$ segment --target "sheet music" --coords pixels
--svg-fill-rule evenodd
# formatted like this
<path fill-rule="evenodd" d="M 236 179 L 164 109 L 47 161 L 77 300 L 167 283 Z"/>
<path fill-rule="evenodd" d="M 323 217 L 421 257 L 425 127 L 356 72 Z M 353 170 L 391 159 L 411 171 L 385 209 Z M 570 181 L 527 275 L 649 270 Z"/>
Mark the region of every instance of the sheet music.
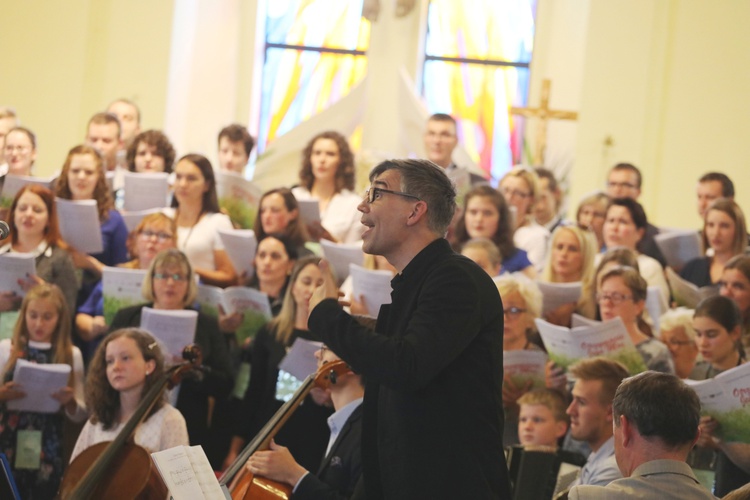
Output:
<path fill-rule="evenodd" d="M 29 253 L 7 253 L 0 255 L 0 291 L 12 292 L 19 296 L 25 296 L 25 292 L 18 283 L 19 280 L 24 280 L 31 276 L 35 276 L 36 272 L 35 259 L 33 254 Z"/>
<path fill-rule="evenodd" d="M 124 210 L 131 211 L 137 211 L 158 208 L 162 208 L 167 206 L 168 193 L 168 174 L 164 172 L 152 173 L 143 173 L 125 172 L 124 177 Z"/>
<path fill-rule="evenodd" d="M 300 214 L 300 218 L 307 224 L 314 222 L 320 222 L 321 220 L 319 205 L 319 200 L 298 200 Z"/>
<path fill-rule="evenodd" d="M 10 174 L 6 174 L 2 187 L 2 202 L 3 206 L 10 207 L 13 199 L 19 190 L 20 191 L 26 184 L 35 184 L 50 189 L 57 177 L 57 174 L 50 177 L 22 176 Z"/>
<path fill-rule="evenodd" d="M 370 317 L 377 317 L 382 304 L 391 304 L 391 281 L 393 277 L 392 272 L 385 270 L 370 270 L 356 264 L 352 263 L 349 268 L 352 279 L 352 296 L 358 300 L 361 295 Z"/>
<path fill-rule="evenodd" d="M 102 272 L 102 288 L 104 307 L 104 315 L 106 324 L 110 324 L 116 312 L 123 308 L 138 304 L 143 303 L 145 299 L 142 294 L 142 284 L 147 274 L 147 270 L 112 267 L 105 267 Z"/>
<path fill-rule="evenodd" d="M 157 213 L 161 212 L 161 208 L 154 208 L 152 209 L 129 211 L 122 211 L 121 214 L 123 218 L 125 224 L 129 232 L 133 232 L 144 217 L 153 213 Z"/>
<path fill-rule="evenodd" d="M 19 384 L 19 388 L 27 394 L 25 398 L 10 400 L 6 402 L 7 408 L 14 411 L 22 411 L 40 413 L 56 413 L 62 405 L 50 395 L 67 386 L 72 366 L 65 364 L 39 364 L 30 362 L 24 359 L 17 359 L 14 371 L 13 381 Z"/>
<path fill-rule="evenodd" d="M 290 349 L 279 365 L 279 369 L 285 371 L 301 381 L 304 381 L 308 376 L 317 371 L 317 361 L 313 354 L 323 346 L 322 342 L 318 342 L 297 338 L 292 345 Z"/>
<path fill-rule="evenodd" d="M 252 182 L 247 180 L 241 175 L 234 172 L 216 171 L 216 187 L 219 204 L 222 209 L 226 211 L 233 223 L 244 229 L 251 229 L 254 224 L 263 190 Z"/>
<path fill-rule="evenodd" d="M 700 234 L 694 230 L 672 230 L 674 231 L 663 232 L 655 236 L 654 240 L 657 246 L 661 251 L 665 258 L 669 267 L 671 267 L 679 272 L 687 262 L 702 255 Z"/>
<path fill-rule="evenodd" d="M 679 276 L 672 268 L 666 267 L 666 277 L 671 289 L 674 300 L 678 305 L 694 309 L 701 300 L 719 293 L 718 286 L 714 285 L 700 288 Z"/>
<path fill-rule="evenodd" d="M 160 344 L 165 355 L 171 355 L 175 357 L 181 357 L 183 348 L 194 341 L 198 316 L 198 312 L 193 310 L 166 310 L 143 307 L 140 327 L 153 335 Z"/>
<path fill-rule="evenodd" d="M 249 229 L 241 230 L 229 230 L 219 229 L 218 233 L 230 260 L 238 275 L 252 276 L 254 271 L 253 261 L 257 248 L 257 239 L 253 230 Z"/>
<path fill-rule="evenodd" d="M 353 244 L 344 244 L 336 243 L 326 240 L 321 240 L 320 242 L 323 255 L 330 264 L 332 268 L 339 285 L 344 281 L 349 274 L 349 268 L 350 264 L 362 265 L 364 260 L 364 255 L 361 242 Z"/>
<path fill-rule="evenodd" d="M 68 200 L 57 198 L 55 199 L 58 216 L 60 232 L 64 240 L 80 252 L 90 254 L 97 254 L 103 251 L 102 234 L 100 230 L 93 230 L 100 227 L 97 200 Z"/>
<path fill-rule="evenodd" d="M 580 299 L 582 291 L 582 285 L 580 282 L 572 283 L 553 283 L 537 281 L 537 285 L 542 293 L 543 301 L 542 316 L 546 315 L 552 311 L 563 305 L 573 303 L 577 303 Z"/>
<path fill-rule="evenodd" d="M 659 318 L 667 311 L 668 306 L 659 286 L 649 286 L 647 289 L 647 294 L 645 302 L 645 307 L 653 323 L 653 328 L 655 333 L 659 333 Z"/>
<path fill-rule="evenodd" d="M 151 453 L 154 462 L 168 489 L 173 500 L 224 500 L 225 496 L 206 456 L 201 446 L 197 445 L 192 447 L 180 446 L 157 452 Z"/>

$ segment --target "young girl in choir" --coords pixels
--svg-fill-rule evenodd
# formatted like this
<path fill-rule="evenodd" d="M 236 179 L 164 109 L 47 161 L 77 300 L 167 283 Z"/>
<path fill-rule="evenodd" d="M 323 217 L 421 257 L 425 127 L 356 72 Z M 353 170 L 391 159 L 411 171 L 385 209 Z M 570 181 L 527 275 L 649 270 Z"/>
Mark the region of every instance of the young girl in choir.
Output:
<path fill-rule="evenodd" d="M 725 264 L 720 283 L 720 294 L 733 300 L 737 305 L 741 313 L 743 328 L 741 340 L 743 347 L 746 351 L 750 349 L 750 256 L 746 255 L 737 255 Z"/>
<path fill-rule="evenodd" d="M 518 248 L 514 244 L 512 223 L 508 205 L 503 195 L 490 186 L 480 185 L 469 191 L 465 196 L 464 201 L 463 214 L 458 221 L 452 237 L 452 245 L 456 251 L 460 251 L 463 245 L 471 239 L 482 238 L 490 239 L 497 247 L 500 253 L 502 265 L 500 273 L 507 273 L 522 272 L 530 278 L 536 278 L 536 271 L 528 257 L 526 251 Z"/>
<path fill-rule="evenodd" d="M 321 222 L 308 225 L 309 233 L 315 240 L 324 239 L 342 243 L 354 243 L 360 240 L 363 229 L 357 207 L 362 200 L 360 196 L 354 193 L 355 174 L 354 157 L 345 138 L 336 131 L 326 131 L 317 135 L 310 140 L 303 152 L 303 163 L 299 174 L 300 185 L 291 190 L 297 200 L 318 200 Z"/>
<path fill-rule="evenodd" d="M 610 199 L 606 193 L 598 191 L 583 198 L 579 204 L 576 215 L 576 219 L 577 223 L 580 227 L 588 229 L 595 234 L 597 241 L 597 250 L 604 248 L 603 228 Z"/>
<path fill-rule="evenodd" d="M 157 130 L 148 130 L 137 135 L 127 150 L 126 160 L 129 172 L 150 173 L 162 172 L 171 173 L 176 154 L 174 148 L 169 139 L 165 134 Z"/>
<path fill-rule="evenodd" d="M 63 415 L 74 422 L 82 422 L 86 417 L 83 394 L 83 363 L 80 351 L 72 345 L 70 328 L 71 322 L 65 299 L 57 286 L 43 283 L 31 289 L 25 296 L 12 339 L 0 341 L 0 368 L 2 375 L 2 384 L 0 388 L 0 450 L 8 456 L 22 499 L 46 499 L 55 497 L 64 468 L 63 457 Z M 29 394 L 24 391 L 24 387 L 13 381 L 16 364 L 20 359 L 39 364 L 66 364 L 72 368 L 67 385 L 50 394 Z M 24 398 L 40 398 L 51 397 L 60 403 L 60 410 L 54 413 L 40 413 L 8 410 L 8 401 Z"/>
<path fill-rule="evenodd" d="M 312 255 L 311 251 L 305 248 L 305 244 L 310 240 L 305 226 L 300 219 L 299 204 L 289 188 L 274 188 L 264 193 L 261 198 L 253 229 L 258 241 L 270 234 L 282 234 L 288 237 L 293 246 L 297 249 L 297 253 L 301 256 Z"/>
<path fill-rule="evenodd" d="M 125 328 L 113 332 L 102 341 L 93 358 L 87 375 L 85 397 L 91 415 L 78 438 L 71 458 L 71 462 L 83 451 L 98 443 L 113 440 L 134 413 L 143 397 L 164 374 L 164 358 L 157 342 L 148 332 L 134 328 Z M 166 391 L 162 390 L 161 394 L 148 415 L 135 431 L 134 442 L 143 447 L 150 453 L 189 443 L 186 423 L 181 413 L 166 401 Z"/>

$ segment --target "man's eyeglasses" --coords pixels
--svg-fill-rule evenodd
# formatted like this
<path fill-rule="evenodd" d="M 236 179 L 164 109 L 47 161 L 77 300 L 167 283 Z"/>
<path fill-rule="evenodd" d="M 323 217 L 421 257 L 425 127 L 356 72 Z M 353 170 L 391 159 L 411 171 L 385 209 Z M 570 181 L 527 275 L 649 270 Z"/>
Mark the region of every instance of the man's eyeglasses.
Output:
<path fill-rule="evenodd" d="M 381 198 L 383 193 L 392 194 L 421 201 L 422 200 L 418 197 L 407 193 L 395 191 L 377 187 L 372 187 L 367 190 L 365 194 L 365 198 L 369 204 Z"/>
<path fill-rule="evenodd" d="M 156 237 L 158 241 L 163 242 L 173 239 L 173 235 L 163 232 L 157 232 L 149 230 L 144 230 L 139 233 L 139 237 L 145 240 L 147 240 L 153 237 Z"/>

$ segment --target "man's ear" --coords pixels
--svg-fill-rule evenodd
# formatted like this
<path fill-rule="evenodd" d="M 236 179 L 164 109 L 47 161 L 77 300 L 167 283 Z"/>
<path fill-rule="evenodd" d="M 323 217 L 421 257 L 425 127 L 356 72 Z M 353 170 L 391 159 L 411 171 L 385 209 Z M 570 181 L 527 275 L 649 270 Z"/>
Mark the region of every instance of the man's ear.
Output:
<path fill-rule="evenodd" d="M 422 218 L 426 218 L 427 210 L 427 206 L 426 202 L 420 200 L 414 204 L 412 211 L 407 219 L 407 226 L 411 226 L 417 224 Z"/>
<path fill-rule="evenodd" d="M 632 441 L 634 436 L 633 434 L 635 429 L 633 425 L 624 415 L 620 415 L 619 419 L 619 423 L 621 431 L 621 440 L 623 447 L 627 447 Z"/>

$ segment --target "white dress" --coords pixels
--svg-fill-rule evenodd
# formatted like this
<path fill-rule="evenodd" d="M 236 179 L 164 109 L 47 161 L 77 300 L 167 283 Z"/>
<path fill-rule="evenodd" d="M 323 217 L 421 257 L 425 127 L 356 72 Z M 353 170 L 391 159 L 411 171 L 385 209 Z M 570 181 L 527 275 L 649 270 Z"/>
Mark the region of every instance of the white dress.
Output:
<path fill-rule="evenodd" d="M 321 212 L 321 224 L 338 242 L 348 244 L 355 243 L 361 240 L 364 227 L 361 223 L 361 214 L 356 208 L 362 201 L 362 197 L 349 190 L 344 189 L 332 197 L 325 210 Z M 297 200 L 316 200 L 308 190 L 300 185 L 291 190 Z"/>
<path fill-rule="evenodd" d="M 181 413 L 171 405 L 165 403 L 157 412 L 139 425 L 135 432 L 135 443 L 144 448 L 150 453 L 161 451 L 180 445 L 189 446 L 189 442 L 185 420 Z M 105 430 L 101 423 L 93 424 L 89 419 L 86 423 L 79 436 L 71 457 L 71 463 L 75 457 L 88 448 L 100 442 L 112 441 L 116 437 L 125 424 L 120 423 L 111 429 Z"/>
<path fill-rule="evenodd" d="M 217 230 L 232 230 L 233 226 L 228 216 L 222 213 L 208 213 L 203 215 L 193 227 L 177 227 L 177 248 L 185 253 L 193 268 L 212 270 L 216 270 L 214 255 L 214 250 L 225 250 Z M 176 212 L 175 208 L 166 208 L 162 211 L 171 218 L 175 218 Z"/>

